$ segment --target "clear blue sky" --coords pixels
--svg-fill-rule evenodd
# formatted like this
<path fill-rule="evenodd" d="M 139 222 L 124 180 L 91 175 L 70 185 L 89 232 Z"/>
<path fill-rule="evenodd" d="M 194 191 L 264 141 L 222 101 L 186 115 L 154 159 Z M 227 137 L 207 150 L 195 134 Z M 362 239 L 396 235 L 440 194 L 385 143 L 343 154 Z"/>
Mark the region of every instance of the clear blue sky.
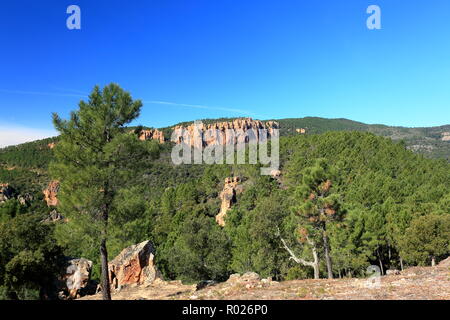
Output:
<path fill-rule="evenodd" d="M 316 116 L 335 118 L 343 117 L 368 123 L 409 126 L 428 126 L 450 124 L 450 0 L 412 0 L 404 1 L 364 0 L 252 1 L 198 0 L 185 1 L 171 0 L 133 0 L 129 1 L 99 0 L 44 1 L 16 0 L 0 2 L 0 127 L 32 130 L 51 130 L 50 113 L 57 112 L 65 117 L 94 86 L 115 82 L 131 92 L 134 98 L 145 100 L 139 124 L 160 127 L 198 118 L 249 116 L 259 119 Z M 382 12 L 382 30 L 368 30 L 366 26 L 366 8 L 372 4 L 380 5 Z M 81 30 L 68 30 L 66 26 L 66 8 L 72 4 L 80 5 L 82 15 Z"/>

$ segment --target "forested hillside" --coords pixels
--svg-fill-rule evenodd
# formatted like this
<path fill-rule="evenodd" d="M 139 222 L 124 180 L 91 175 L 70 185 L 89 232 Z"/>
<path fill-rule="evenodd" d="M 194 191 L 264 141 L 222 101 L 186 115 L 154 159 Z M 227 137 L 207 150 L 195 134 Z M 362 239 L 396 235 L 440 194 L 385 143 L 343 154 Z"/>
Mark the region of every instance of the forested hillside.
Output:
<path fill-rule="evenodd" d="M 309 119 L 281 120 L 281 175 L 277 177 L 261 176 L 258 165 L 173 165 L 170 158 L 171 143 L 158 144 L 159 158 L 139 167 L 123 185 L 113 203 L 114 213 L 109 219 L 108 248 L 112 258 L 129 245 L 149 240 L 155 244 L 157 265 L 166 279 L 179 279 L 190 282 L 208 279 L 223 281 L 232 273 L 250 271 L 279 280 L 288 280 L 321 277 L 362 276 L 369 265 L 377 265 L 384 272 L 388 269 L 431 264 L 447 257 L 450 252 L 450 165 L 446 159 L 433 160 L 414 153 L 406 148 L 404 142 L 399 142 L 364 131 L 390 136 L 403 130 L 387 127 L 369 126 L 345 120 Z M 29 225 L 47 215 L 49 210 L 39 195 L 50 179 L 47 168 L 53 152 L 49 144 L 57 140 L 50 139 L 0 150 L 0 183 L 10 183 L 16 194 L 33 193 L 35 202 L 22 205 L 9 200 L 0 205 L 0 260 L 15 255 L 3 244 L 18 240 L 26 234 L 12 234 L 9 230 Z M 100 273 L 96 230 L 76 218 L 47 227 L 46 231 L 35 229 L 45 243 L 55 241 L 65 256 L 88 258 L 94 262 L 93 279 L 99 279 Z M 239 177 L 240 189 L 222 227 L 214 219 L 221 207 L 220 193 L 227 177 Z M 30 294 L 25 289 L 34 290 L 40 286 L 32 278 L 17 284 L 9 281 L 18 269 L 0 267 L 0 281 L 4 286 L 21 288 L 22 298 Z M 16 267 L 22 263 L 31 268 L 38 265 L 39 257 L 16 262 Z M 419 129 L 417 133 L 437 136 L 440 129 Z M 307 128 L 307 134 L 292 133 L 296 128 Z M 41 252 L 56 250 L 48 244 Z M 405 137 L 414 129 L 406 129 Z"/>

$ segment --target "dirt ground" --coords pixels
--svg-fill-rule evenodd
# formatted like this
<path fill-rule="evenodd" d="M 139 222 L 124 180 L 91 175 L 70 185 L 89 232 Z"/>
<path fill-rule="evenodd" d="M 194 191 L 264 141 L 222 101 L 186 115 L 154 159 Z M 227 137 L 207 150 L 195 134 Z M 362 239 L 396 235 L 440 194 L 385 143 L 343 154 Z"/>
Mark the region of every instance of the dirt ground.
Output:
<path fill-rule="evenodd" d="M 236 275 L 225 282 L 214 284 L 196 291 L 196 285 L 185 285 L 178 281 L 165 282 L 159 281 L 147 286 L 128 287 L 112 293 L 112 300 L 230 300 L 330 300 L 450 300 L 450 258 L 435 267 L 414 267 L 406 269 L 398 275 L 389 275 L 380 277 L 378 282 L 371 282 L 367 279 L 336 279 L 330 280 L 326 279 L 314 280 L 313 279 L 278 282 L 267 279 L 261 279 L 255 274 L 246 274 L 240 277 Z M 101 300 L 101 294 L 84 297 L 80 300 Z"/>

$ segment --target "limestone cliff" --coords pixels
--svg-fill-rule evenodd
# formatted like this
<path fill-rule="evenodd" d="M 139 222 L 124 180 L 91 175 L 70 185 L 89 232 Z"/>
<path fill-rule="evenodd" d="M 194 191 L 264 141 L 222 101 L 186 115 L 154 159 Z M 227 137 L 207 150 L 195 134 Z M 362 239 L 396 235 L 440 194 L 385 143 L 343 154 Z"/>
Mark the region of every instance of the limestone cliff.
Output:
<path fill-rule="evenodd" d="M 148 140 L 156 140 L 160 143 L 164 143 L 164 136 L 163 132 L 158 130 L 159 129 L 150 129 L 148 130 L 142 130 L 139 135 L 139 139 L 143 141 Z"/>
<path fill-rule="evenodd" d="M 239 143 L 243 143 L 271 138 L 273 136 L 278 135 L 278 131 L 274 130 L 279 128 L 278 122 L 272 121 L 264 122 L 250 118 L 241 118 L 228 122 L 219 122 L 208 124 L 199 123 L 186 126 L 177 126 L 173 128 L 174 132 L 171 141 L 177 143 L 185 142 L 187 144 L 197 148 L 200 148 L 212 145 L 234 145 Z M 264 137 L 260 137 L 260 129 L 266 129 L 265 135 Z"/>

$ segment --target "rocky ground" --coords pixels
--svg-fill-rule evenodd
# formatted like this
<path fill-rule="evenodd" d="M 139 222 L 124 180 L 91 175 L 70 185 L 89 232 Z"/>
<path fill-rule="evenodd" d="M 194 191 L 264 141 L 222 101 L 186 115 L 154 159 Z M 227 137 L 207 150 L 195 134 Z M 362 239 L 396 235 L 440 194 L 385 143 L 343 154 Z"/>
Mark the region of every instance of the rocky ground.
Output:
<path fill-rule="evenodd" d="M 229 299 L 242 300 L 314 300 L 327 299 L 350 300 L 420 300 L 424 299 L 437 300 L 450 300 L 450 258 L 443 261 L 436 267 L 415 267 L 406 269 L 398 275 L 389 275 L 381 277 L 379 283 L 369 283 L 367 279 L 341 279 L 301 280 L 278 282 L 267 279 L 260 279 L 256 273 L 248 273 L 241 276 L 233 274 L 228 281 L 221 283 L 203 283 L 199 285 L 185 285 L 178 281 L 165 282 L 157 279 L 153 284 L 145 286 L 127 287 L 113 293 L 112 298 L 119 300 L 151 300 L 155 299 L 170 300 L 225 300 Z M 80 298 L 84 300 L 96 300 L 101 299 L 101 294 Z"/>

